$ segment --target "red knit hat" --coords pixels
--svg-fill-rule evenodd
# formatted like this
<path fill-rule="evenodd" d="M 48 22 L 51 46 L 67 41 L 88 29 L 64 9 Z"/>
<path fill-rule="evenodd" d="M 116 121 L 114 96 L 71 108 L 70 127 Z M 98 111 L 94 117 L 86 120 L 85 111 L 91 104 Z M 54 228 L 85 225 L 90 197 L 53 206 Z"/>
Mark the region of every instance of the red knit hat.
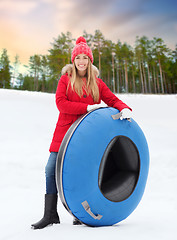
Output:
<path fill-rule="evenodd" d="M 93 55 L 91 50 L 89 46 L 88 46 L 86 41 L 84 37 L 83 38 L 82 36 L 78 38 L 76 42 L 76 45 L 73 50 L 71 55 L 71 59 L 72 63 L 73 63 L 76 56 L 80 54 L 86 54 L 90 59 L 93 64 Z"/>

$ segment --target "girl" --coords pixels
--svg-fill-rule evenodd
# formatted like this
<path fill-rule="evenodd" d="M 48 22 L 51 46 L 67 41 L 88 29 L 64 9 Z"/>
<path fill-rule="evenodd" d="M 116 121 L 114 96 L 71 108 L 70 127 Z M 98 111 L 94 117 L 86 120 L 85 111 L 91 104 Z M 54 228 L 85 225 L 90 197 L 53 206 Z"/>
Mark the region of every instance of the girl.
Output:
<path fill-rule="evenodd" d="M 57 190 L 55 178 L 55 170 L 57 154 L 62 140 L 70 126 L 82 115 L 91 110 L 99 108 L 102 99 L 108 106 L 118 109 L 122 114 L 122 118 L 131 118 L 131 109 L 114 95 L 102 80 L 98 78 L 98 72 L 97 68 L 93 66 L 93 55 L 91 50 L 83 37 L 79 37 L 76 42 L 76 45 L 72 51 L 71 60 L 73 64 L 66 65 L 62 71 L 62 75 L 58 83 L 56 94 L 56 104 L 59 111 L 59 116 L 53 136 L 49 151 L 51 152 L 45 169 L 46 183 L 45 205 L 44 216 L 40 221 L 32 225 L 32 229 L 41 229 L 51 224 L 59 224 L 60 220 L 57 211 Z M 74 218 L 73 224 L 77 225 L 82 223 Z"/>

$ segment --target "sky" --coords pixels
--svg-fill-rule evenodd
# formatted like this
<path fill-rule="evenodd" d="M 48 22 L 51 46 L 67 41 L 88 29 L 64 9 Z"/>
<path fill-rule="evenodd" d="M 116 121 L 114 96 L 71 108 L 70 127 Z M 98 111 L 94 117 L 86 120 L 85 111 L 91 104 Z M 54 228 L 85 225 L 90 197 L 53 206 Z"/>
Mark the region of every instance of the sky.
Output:
<path fill-rule="evenodd" d="M 29 57 L 35 54 L 47 54 L 52 44 L 61 32 L 65 33 L 69 30 L 72 34 L 72 38 L 76 38 L 82 35 L 85 29 L 88 33 L 94 34 L 95 30 L 98 29 L 102 32 L 105 38 L 117 42 L 118 38 L 122 43 L 126 42 L 132 46 L 134 45 L 136 37 L 146 35 L 150 40 L 154 37 L 161 37 L 169 48 L 174 49 L 177 42 L 177 0 L 0 0 L 0 52 L 3 48 L 7 49 L 10 60 L 14 62 L 14 56 L 18 53 L 21 64 L 28 64 Z"/>

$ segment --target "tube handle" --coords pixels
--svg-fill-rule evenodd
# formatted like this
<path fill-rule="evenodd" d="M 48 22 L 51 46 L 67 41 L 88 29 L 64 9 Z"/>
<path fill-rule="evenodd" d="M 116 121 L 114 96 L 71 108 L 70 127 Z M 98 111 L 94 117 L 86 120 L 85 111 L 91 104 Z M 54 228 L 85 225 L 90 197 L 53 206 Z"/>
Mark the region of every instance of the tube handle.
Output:
<path fill-rule="evenodd" d="M 120 118 L 122 115 L 122 113 L 120 112 L 114 115 L 112 115 L 110 116 L 114 119 L 112 120 L 120 119 Z M 128 121 L 131 122 L 131 118 L 127 118 Z"/>
<path fill-rule="evenodd" d="M 99 214 L 97 215 L 96 215 L 92 212 L 90 207 L 87 201 L 85 199 L 85 201 L 81 203 L 87 213 L 93 218 L 97 220 L 100 220 L 103 216 Z"/>

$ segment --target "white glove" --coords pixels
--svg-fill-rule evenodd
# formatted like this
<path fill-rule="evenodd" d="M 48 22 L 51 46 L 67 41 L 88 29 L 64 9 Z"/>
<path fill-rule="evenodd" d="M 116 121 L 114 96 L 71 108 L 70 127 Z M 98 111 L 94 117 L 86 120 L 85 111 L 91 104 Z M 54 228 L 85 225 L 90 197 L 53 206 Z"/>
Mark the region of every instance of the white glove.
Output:
<path fill-rule="evenodd" d="M 89 105 L 87 107 L 87 112 L 91 111 L 92 110 L 98 109 L 99 108 L 104 107 L 103 104 L 99 103 L 101 104 L 97 104 Z"/>
<path fill-rule="evenodd" d="M 121 114 L 120 120 L 126 119 L 130 119 L 132 116 L 132 111 L 130 109 L 126 108 L 124 108 L 121 112 L 122 116 Z"/>

